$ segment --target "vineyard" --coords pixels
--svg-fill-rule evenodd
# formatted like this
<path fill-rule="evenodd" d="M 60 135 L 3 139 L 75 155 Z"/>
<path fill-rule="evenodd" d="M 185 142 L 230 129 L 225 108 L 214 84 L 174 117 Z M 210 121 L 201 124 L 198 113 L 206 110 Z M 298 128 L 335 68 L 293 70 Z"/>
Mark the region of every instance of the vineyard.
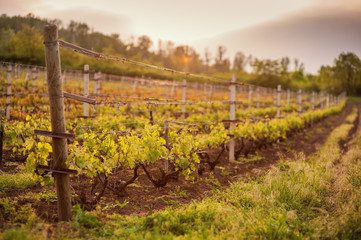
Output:
<path fill-rule="evenodd" d="M 358 121 L 358 110 L 346 101 L 346 95 L 333 96 L 326 93 L 307 93 L 300 91 L 282 90 L 280 86 L 276 89 L 269 89 L 244 83 L 232 76 L 230 81 L 175 71 L 171 74 L 184 75 L 184 81 L 149 79 L 141 76 L 132 78 L 105 74 L 91 70 L 91 66 L 85 64 L 84 71 L 57 68 L 48 58 L 46 67 L 0 62 L 1 102 L 2 110 L 1 135 L 2 147 L 1 152 L 0 209 L 1 229 L 10 224 L 33 224 L 43 221 L 50 223 L 71 219 L 67 207 L 72 206 L 75 222 L 85 229 L 102 229 L 100 237 L 108 236 L 106 231 L 89 211 L 112 215 L 112 221 L 119 222 L 126 229 L 131 229 L 132 221 L 136 227 L 136 216 L 150 216 L 141 222 L 147 230 L 158 227 L 151 235 L 156 238 L 162 232 L 180 236 L 189 232 L 181 223 L 173 228 L 171 216 L 178 219 L 181 213 L 173 211 L 181 206 L 211 196 L 221 203 L 241 181 L 246 181 L 240 188 L 244 190 L 248 188 L 259 177 L 264 178 L 265 184 L 272 184 L 270 174 L 264 174 L 275 165 L 279 166 L 277 174 L 286 179 L 282 174 L 312 154 L 319 150 L 323 143 L 329 144 L 328 135 L 337 127 L 347 122 L 351 125 Z M 55 44 L 45 41 L 46 52 L 56 47 L 60 52 L 67 49 L 104 61 L 117 61 L 121 64 L 130 64 L 158 69 L 154 66 L 98 54 L 63 41 Z M 218 209 L 209 206 L 209 216 L 202 201 L 200 216 L 193 216 L 198 222 L 203 216 L 206 224 L 218 211 L 227 212 L 224 205 Z M 249 209 L 261 206 L 240 193 L 244 198 L 234 203 L 231 197 L 227 200 L 231 206 Z M 120 230 L 120 236 L 127 238 L 134 231 L 140 239 L 146 236 L 134 230 Z M 187 81 L 187 76 L 204 79 L 203 83 Z M 184 211 L 189 212 L 198 207 L 193 203 Z M 296 163 L 289 163 L 282 160 L 297 157 Z M 188 228 L 201 232 L 206 230 L 196 229 L 193 221 Z M 168 208 L 169 214 L 152 213 Z M 53 234 L 49 227 L 45 237 Z M 184 223 L 191 223 L 185 216 Z M 351 130 L 345 130 L 346 138 Z M 127 220 L 123 216 L 134 215 Z M 67 187 L 69 196 L 64 195 Z M 159 71 L 173 71 L 159 68 Z M 251 233 L 259 237 L 263 234 Z M 83 238 L 87 233 L 81 232 Z M 292 238 L 290 234 L 283 237 Z"/>

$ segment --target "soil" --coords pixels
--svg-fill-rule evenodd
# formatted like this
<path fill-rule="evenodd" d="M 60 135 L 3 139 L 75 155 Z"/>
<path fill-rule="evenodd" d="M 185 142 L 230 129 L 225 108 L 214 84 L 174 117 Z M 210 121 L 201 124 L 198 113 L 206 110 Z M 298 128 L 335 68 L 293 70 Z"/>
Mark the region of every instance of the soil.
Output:
<path fill-rule="evenodd" d="M 247 159 L 243 157 L 238 161 L 232 164 L 228 162 L 228 152 L 226 151 L 221 155 L 220 162 L 212 172 L 207 166 L 197 180 L 193 182 L 185 180 L 181 175 L 178 179 L 171 179 L 165 187 L 156 188 L 147 177 L 143 169 L 139 168 L 139 176 L 135 183 L 130 185 L 126 189 L 127 196 L 118 197 L 111 191 L 106 189 L 102 199 L 97 205 L 106 213 L 114 213 L 126 215 L 130 215 L 135 214 L 140 216 L 144 216 L 151 212 L 161 210 L 170 207 L 175 208 L 182 204 L 186 204 L 196 200 L 200 200 L 212 194 L 212 190 L 216 188 L 220 189 L 228 186 L 233 182 L 240 179 L 245 181 L 249 178 L 254 178 L 260 176 L 281 160 L 298 160 L 300 155 L 308 156 L 316 152 L 321 147 L 332 130 L 344 122 L 347 115 L 351 112 L 353 104 L 349 102 L 343 111 L 339 114 L 332 115 L 300 131 L 293 132 L 291 136 L 285 140 L 249 154 Z M 82 198 L 91 201 L 95 196 L 94 192 L 100 192 L 100 188 L 98 185 L 92 194 L 90 190 L 92 187 L 92 179 L 83 174 L 75 176 L 71 176 L 71 185 L 74 196 L 74 204 Z M 31 203 L 39 216 L 50 222 L 57 222 L 57 208 L 56 201 L 50 202 L 28 199 L 26 203 Z M 4 154 L 4 163 L 7 163 L 3 169 L 4 172 L 14 172 L 18 171 L 17 163 L 23 163 L 25 159 L 12 153 L 8 149 Z M 4 193 L 0 193 L 0 197 L 14 197 L 29 193 L 38 193 L 44 191 L 44 187 L 39 185 L 25 190 L 11 190 Z M 112 176 L 110 180 L 110 186 L 117 180 L 121 180 L 125 181 L 133 176 L 133 170 L 123 170 Z M 211 158 L 215 158 L 221 150 L 221 148 L 207 151 Z M 159 173 L 159 169 L 155 167 L 149 171 L 154 174 Z M 55 186 L 49 189 L 55 191 Z"/>

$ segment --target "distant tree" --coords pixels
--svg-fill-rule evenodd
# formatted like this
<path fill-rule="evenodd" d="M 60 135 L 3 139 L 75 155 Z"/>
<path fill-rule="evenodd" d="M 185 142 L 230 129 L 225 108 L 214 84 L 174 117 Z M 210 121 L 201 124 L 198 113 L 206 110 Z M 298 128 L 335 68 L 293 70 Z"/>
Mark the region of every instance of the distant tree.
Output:
<path fill-rule="evenodd" d="M 12 54 L 11 53 L 8 48 L 8 42 L 12 39 L 15 34 L 14 30 L 9 28 L 5 28 L 7 29 L 0 29 L 0 52 L 4 53 L 7 52 L 8 54 Z"/>
<path fill-rule="evenodd" d="M 148 55 L 149 48 L 153 45 L 153 43 L 149 37 L 145 35 L 138 37 L 138 41 L 137 45 L 139 49 L 141 56 L 142 59 L 146 58 Z"/>
<path fill-rule="evenodd" d="M 225 59 L 224 56 L 226 52 L 226 48 L 223 46 L 218 46 L 217 50 L 217 54 L 215 60 L 214 68 L 219 71 L 222 72 L 226 72 L 230 70 L 230 63 L 229 59 Z"/>
<path fill-rule="evenodd" d="M 343 53 L 339 55 L 337 59 L 335 59 L 334 66 L 333 70 L 336 78 L 341 82 L 343 87 L 347 92 L 349 94 L 361 94 L 360 90 L 361 88 L 361 61 L 357 55 L 353 53 L 349 52 L 347 53 Z"/>
<path fill-rule="evenodd" d="M 211 53 L 208 48 L 205 48 L 204 53 L 204 62 L 205 72 L 208 73 L 210 64 L 211 62 Z"/>
<path fill-rule="evenodd" d="M 288 57 L 284 57 L 281 59 L 281 63 L 280 61 L 282 68 L 282 72 L 287 73 L 288 71 L 288 67 L 290 63 L 290 59 Z"/>
<path fill-rule="evenodd" d="M 340 81 L 335 77 L 334 68 L 330 66 L 321 66 L 320 70 L 319 71 L 319 77 L 318 75 L 319 80 L 320 90 L 335 94 L 340 94 L 343 90 L 342 82 Z"/>
<path fill-rule="evenodd" d="M 13 47 L 15 55 L 19 59 L 26 59 L 26 61 L 35 62 L 33 63 L 39 62 L 43 62 L 44 57 L 44 53 L 43 38 L 39 31 L 34 28 L 27 25 L 23 25 L 21 31 L 17 32 L 14 36 L 10 41 L 10 43 Z"/>
<path fill-rule="evenodd" d="M 273 60 L 267 59 L 261 60 L 257 58 L 255 58 L 251 63 L 251 65 L 253 69 L 253 71 L 256 75 L 255 79 L 253 81 L 254 84 L 256 84 L 267 87 L 271 87 L 275 88 L 279 84 L 283 85 L 284 88 L 286 84 L 284 77 L 283 79 L 282 74 L 282 68 L 281 64 L 279 60 Z"/>
<path fill-rule="evenodd" d="M 234 58 L 233 65 L 233 69 L 236 71 L 244 71 L 246 66 L 246 56 L 241 52 L 237 52 Z"/>
<path fill-rule="evenodd" d="M 198 66 L 199 57 L 195 50 L 191 47 L 186 45 L 182 45 L 176 47 L 173 52 L 173 55 L 176 68 L 180 70 L 191 71 L 196 71 L 198 68 L 197 64 Z"/>

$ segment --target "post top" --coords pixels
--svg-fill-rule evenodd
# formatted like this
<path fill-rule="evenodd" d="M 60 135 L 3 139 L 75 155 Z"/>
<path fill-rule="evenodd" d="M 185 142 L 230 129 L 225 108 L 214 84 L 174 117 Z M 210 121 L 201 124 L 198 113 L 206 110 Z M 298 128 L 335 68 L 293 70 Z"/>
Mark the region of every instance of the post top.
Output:
<path fill-rule="evenodd" d="M 44 30 L 53 30 L 57 29 L 57 25 L 53 24 L 48 24 L 44 26 Z"/>
<path fill-rule="evenodd" d="M 58 40 L 58 29 L 56 25 L 52 24 L 49 24 L 44 26 L 44 43 L 52 43 Z"/>

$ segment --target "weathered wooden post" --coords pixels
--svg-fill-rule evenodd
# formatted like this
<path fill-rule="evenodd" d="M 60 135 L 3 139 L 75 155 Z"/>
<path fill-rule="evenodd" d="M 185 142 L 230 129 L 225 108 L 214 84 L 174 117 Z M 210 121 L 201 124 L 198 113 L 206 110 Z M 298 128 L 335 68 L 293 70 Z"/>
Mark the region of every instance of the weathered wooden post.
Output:
<path fill-rule="evenodd" d="M 56 25 L 45 25 L 44 30 L 45 60 L 47 69 L 47 76 L 50 110 L 52 132 L 59 133 L 66 133 L 65 123 L 64 106 L 62 83 L 61 78 L 61 70 L 59 49 L 58 40 L 58 31 Z M 71 219 L 71 200 L 69 180 L 69 175 L 65 174 L 53 173 L 54 175 L 57 196 L 58 216 L 60 221 L 66 221 Z M 67 140 L 63 138 L 59 138 L 53 137 L 52 141 L 53 143 L 53 150 L 54 168 L 66 168 L 66 161 L 68 156 L 67 149 Z"/>
<path fill-rule="evenodd" d="M 280 105 L 281 97 L 281 85 L 278 85 L 277 88 L 277 118 L 280 118 L 280 111 L 281 103 Z"/>
<path fill-rule="evenodd" d="M 236 90 L 236 78 L 234 74 L 232 74 L 232 79 L 230 85 L 230 128 L 230 133 L 229 152 L 229 162 L 233 163 L 235 161 L 235 157 L 234 153 L 235 149 L 235 145 L 233 133 L 234 129 L 235 125 L 234 127 L 235 114 L 235 110 Z"/>
<path fill-rule="evenodd" d="M 182 95 L 181 109 L 182 113 L 182 118 L 185 119 L 185 112 L 186 96 L 187 82 L 184 78 L 183 82 Z"/>
<path fill-rule="evenodd" d="M 7 98 L 6 115 L 6 119 L 9 120 L 10 120 L 10 111 L 11 105 L 10 107 L 11 99 L 10 101 L 11 89 L 11 81 L 12 67 L 10 64 L 8 67 L 7 73 L 8 77 L 7 82 Z"/>
<path fill-rule="evenodd" d="M 175 88 L 176 83 L 174 79 L 173 82 L 171 90 L 171 98 L 173 99 L 174 98 Z"/>
<path fill-rule="evenodd" d="M 24 82 L 26 83 L 27 86 L 27 82 L 29 78 L 29 67 L 27 67 L 25 78 Z"/>
<path fill-rule="evenodd" d="M 137 82 L 138 84 L 137 76 L 134 80 L 133 88 L 132 91 L 136 91 L 137 89 Z"/>
<path fill-rule="evenodd" d="M 18 77 L 18 64 L 15 64 L 14 67 L 14 79 L 17 79 Z"/>
<path fill-rule="evenodd" d="M 85 65 L 84 66 L 84 97 L 88 97 L 89 95 L 89 65 L 87 64 Z M 89 103 L 84 102 L 83 111 L 83 115 L 87 117 L 89 116 Z"/>
<path fill-rule="evenodd" d="M 249 87 L 248 101 L 249 103 L 248 108 L 251 108 L 252 106 L 253 92 L 252 86 Z"/>

